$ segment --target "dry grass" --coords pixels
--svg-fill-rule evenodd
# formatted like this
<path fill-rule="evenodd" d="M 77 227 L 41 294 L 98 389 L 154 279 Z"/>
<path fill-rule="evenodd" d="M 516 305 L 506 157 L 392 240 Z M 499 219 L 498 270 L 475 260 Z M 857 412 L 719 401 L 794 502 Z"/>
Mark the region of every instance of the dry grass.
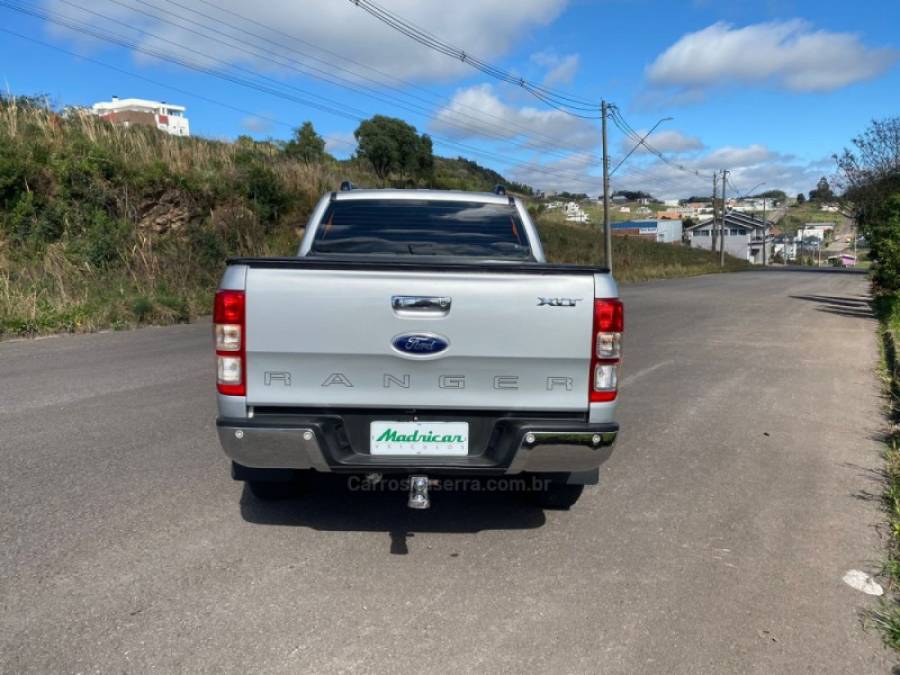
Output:
<path fill-rule="evenodd" d="M 189 320 L 209 311 L 212 294 L 228 255 L 290 255 L 296 248 L 300 230 L 317 198 L 347 178 L 362 186 L 376 183 L 366 166 L 356 161 L 308 165 L 288 158 L 275 144 L 246 142 L 231 143 L 174 137 L 144 127 L 122 128 L 77 111 L 61 115 L 38 106 L 22 106 L 0 99 L 0 338 L 65 331 L 78 332 Z M 616 239 L 616 277 L 623 281 L 719 271 L 710 254 L 640 241 Z M 598 264 L 602 259 L 602 241 L 595 227 L 572 227 L 548 215 L 540 220 L 549 258 L 559 261 Z M 470 162 L 441 159 L 452 185 L 463 188 L 467 174 L 478 188 L 496 180 L 496 173 L 479 174 Z"/>

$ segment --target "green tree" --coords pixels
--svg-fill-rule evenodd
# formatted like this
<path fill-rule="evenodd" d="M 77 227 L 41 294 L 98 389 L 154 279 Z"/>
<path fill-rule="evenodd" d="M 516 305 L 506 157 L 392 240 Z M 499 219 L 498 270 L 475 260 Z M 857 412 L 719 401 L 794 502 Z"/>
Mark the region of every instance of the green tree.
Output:
<path fill-rule="evenodd" d="M 297 159 L 307 164 L 321 163 L 326 157 L 324 140 L 315 130 L 311 122 L 307 121 L 294 131 L 294 136 L 285 146 L 284 151 L 287 156 Z"/>
<path fill-rule="evenodd" d="M 434 169 L 432 142 L 428 135 L 418 135 L 416 128 L 399 119 L 380 115 L 375 116 L 362 122 L 354 133 L 358 145 L 357 154 L 360 158 L 367 160 L 383 184 L 391 174 L 398 174 L 403 178 L 417 178 L 430 179 Z"/>
<path fill-rule="evenodd" d="M 900 290 L 900 116 L 883 120 L 874 120 L 863 133 L 852 140 L 853 149 L 845 149 L 841 155 L 834 157 L 840 170 L 845 188 L 843 199 L 847 206 L 852 208 L 860 231 L 866 238 L 870 246 L 869 256 L 873 263 L 873 280 L 880 289 L 893 291 Z"/>
<path fill-rule="evenodd" d="M 796 200 L 797 204 L 801 205 L 806 202 L 806 198 L 804 194 L 805 193 L 798 193 Z"/>
<path fill-rule="evenodd" d="M 809 191 L 809 201 L 827 202 L 835 200 L 835 196 L 831 188 L 827 179 L 823 176 L 818 181 L 816 189 Z"/>

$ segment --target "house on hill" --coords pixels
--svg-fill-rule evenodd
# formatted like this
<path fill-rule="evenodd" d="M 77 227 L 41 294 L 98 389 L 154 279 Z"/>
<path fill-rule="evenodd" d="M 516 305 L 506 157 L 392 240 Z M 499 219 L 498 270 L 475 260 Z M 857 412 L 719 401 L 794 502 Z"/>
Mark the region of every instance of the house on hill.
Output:
<path fill-rule="evenodd" d="M 95 103 L 92 107 L 92 113 L 111 123 L 127 127 L 136 125 L 156 128 L 171 135 L 186 137 L 190 135 L 188 119 L 185 115 L 186 107 L 157 101 L 132 98 L 120 99 L 114 95 L 111 101 Z"/>
<path fill-rule="evenodd" d="M 724 239 L 726 253 L 756 265 L 770 261 L 773 252 L 771 235 L 768 229 L 772 227 L 772 222 L 746 214 L 729 210 L 725 217 L 723 240 Z M 684 228 L 691 247 L 713 250 L 713 240 L 717 241 L 719 221 L 709 220 Z"/>

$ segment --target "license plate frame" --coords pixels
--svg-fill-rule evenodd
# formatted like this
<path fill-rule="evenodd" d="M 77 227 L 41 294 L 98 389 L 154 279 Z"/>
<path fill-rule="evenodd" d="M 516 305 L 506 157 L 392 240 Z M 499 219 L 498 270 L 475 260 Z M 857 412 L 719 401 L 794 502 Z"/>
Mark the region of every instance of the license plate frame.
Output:
<path fill-rule="evenodd" d="M 407 421 L 373 420 L 370 424 L 370 454 L 375 456 L 412 457 L 459 457 L 468 455 L 469 445 L 469 423 L 457 421 Z"/>

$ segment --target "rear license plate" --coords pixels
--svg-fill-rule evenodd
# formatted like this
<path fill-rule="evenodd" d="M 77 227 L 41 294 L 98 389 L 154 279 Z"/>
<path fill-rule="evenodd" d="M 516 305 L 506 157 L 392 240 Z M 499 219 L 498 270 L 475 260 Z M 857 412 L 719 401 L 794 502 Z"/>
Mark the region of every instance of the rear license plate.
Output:
<path fill-rule="evenodd" d="M 408 422 L 372 421 L 370 427 L 370 454 L 375 455 L 420 456 L 464 456 L 468 454 L 469 426 L 467 422 Z"/>

